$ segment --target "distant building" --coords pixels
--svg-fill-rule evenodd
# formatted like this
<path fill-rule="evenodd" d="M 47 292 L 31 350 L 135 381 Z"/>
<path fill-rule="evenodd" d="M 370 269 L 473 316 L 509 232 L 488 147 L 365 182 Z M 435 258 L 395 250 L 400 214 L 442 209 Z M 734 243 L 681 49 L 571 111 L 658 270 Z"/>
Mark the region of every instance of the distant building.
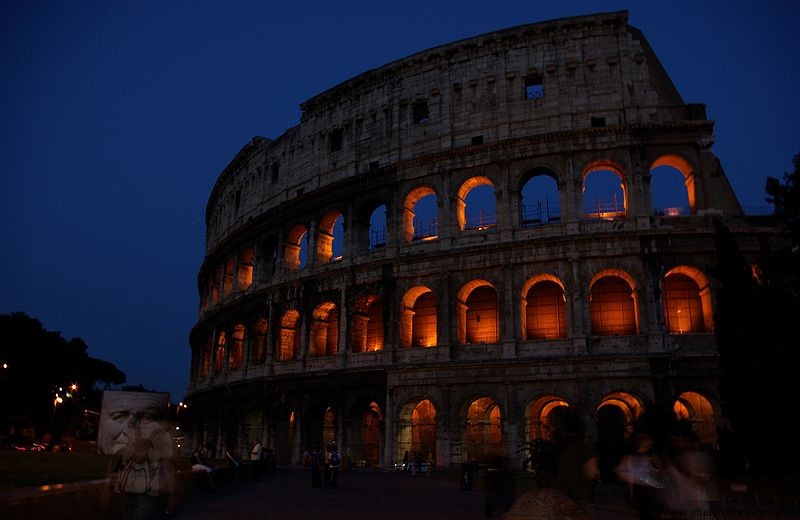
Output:
<path fill-rule="evenodd" d="M 305 448 L 335 442 L 357 463 L 389 465 L 413 450 L 433 456 L 438 467 L 500 455 L 518 461 L 522 442 L 550 436 L 565 408 L 572 408 L 600 443 L 622 440 L 644 409 L 665 404 L 692 421 L 702 440 L 712 443 L 719 420 L 718 353 L 714 334 L 715 282 L 707 268 L 716 263 L 712 218 L 722 219 L 736 232 L 746 254 L 756 247 L 742 210 L 711 147 L 714 127 L 701 104 L 685 104 L 640 31 L 627 24 L 627 12 L 616 12 L 520 26 L 433 48 L 364 73 L 303 102 L 301 122 L 274 140 L 255 137 L 221 173 L 207 204 L 206 256 L 198 277 L 202 306 L 191 335 L 190 434 L 198 442 L 244 451 L 255 437 L 274 450 L 280 463 L 298 463 Z"/>

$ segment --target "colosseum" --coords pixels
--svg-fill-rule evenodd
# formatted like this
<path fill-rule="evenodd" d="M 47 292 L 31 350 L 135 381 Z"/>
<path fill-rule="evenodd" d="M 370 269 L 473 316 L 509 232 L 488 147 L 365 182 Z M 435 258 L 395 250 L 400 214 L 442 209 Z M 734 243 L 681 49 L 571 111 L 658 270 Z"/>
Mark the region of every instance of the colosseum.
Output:
<path fill-rule="evenodd" d="M 390 466 L 410 450 L 426 454 L 438 468 L 500 456 L 520 462 L 525 441 L 549 437 L 568 408 L 600 443 L 624 437 L 645 409 L 666 404 L 693 423 L 701 439 L 712 441 L 720 418 L 718 347 L 713 333 L 716 284 L 708 268 L 716 263 L 713 220 L 720 219 L 745 238 L 747 221 L 718 160 L 711 151 L 714 130 L 703 105 L 685 103 L 641 32 L 628 24 L 626 11 L 522 25 L 433 48 L 365 72 L 302 103 L 300 123 L 274 139 L 254 137 L 219 175 L 206 208 L 206 255 L 198 276 L 201 305 L 191 336 L 190 439 L 246 453 L 254 438 L 273 449 L 279 463 L 298 463 L 305 449 L 335 441 L 355 464 Z"/>

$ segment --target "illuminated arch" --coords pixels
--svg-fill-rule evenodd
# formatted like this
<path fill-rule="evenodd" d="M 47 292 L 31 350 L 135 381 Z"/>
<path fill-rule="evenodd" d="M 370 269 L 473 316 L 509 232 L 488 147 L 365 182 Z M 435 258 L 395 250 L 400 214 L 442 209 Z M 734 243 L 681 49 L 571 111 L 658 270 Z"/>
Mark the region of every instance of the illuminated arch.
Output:
<path fill-rule="evenodd" d="M 299 223 L 289 231 L 285 245 L 284 254 L 284 266 L 291 271 L 297 271 L 303 268 L 303 263 L 300 254 L 305 246 L 307 249 L 307 227 Z"/>
<path fill-rule="evenodd" d="M 342 213 L 336 210 L 331 210 L 326 213 L 320 221 L 316 247 L 317 247 L 317 263 L 321 265 L 332 261 L 336 261 L 342 259 L 341 246 L 338 242 L 343 240 L 343 236 L 338 236 L 342 230 L 343 222 L 343 217 Z"/>
<path fill-rule="evenodd" d="M 311 335 L 309 345 L 309 356 L 315 357 L 336 355 L 338 348 L 338 326 L 339 322 L 337 309 L 334 303 L 327 301 L 317 306 L 312 315 Z"/>
<path fill-rule="evenodd" d="M 584 214 L 585 218 L 612 219 L 626 217 L 628 210 L 628 197 L 624 172 L 623 168 L 616 162 L 609 160 L 599 160 L 588 164 L 584 169 L 581 176 L 582 182 Z M 609 180 L 603 180 L 603 187 L 596 189 L 590 188 L 587 194 L 587 178 L 594 173 L 598 175 L 605 172 L 609 172 L 615 176 L 619 182 L 618 188 L 611 185 Z"/>
<path fill-rule="evenodd" d="M 464 461 L 476 460 L 482 463 L 486 463 L 502 455 L 502 414 L 499 404 L 492 397 L 483 397 L 472 401 L 467 411 L 465 438 L 465 452 L 462 457 Z"/>
<path fill-rule="evenodd" d="M 456 201 L 457 222 L 461 231 L 468 229 L 492 229 L 496 227 L 496 200 L 493 192 L 491 208 L 487 208 L 483 213 L 474 214 L 468 210 L 467 199 L 470 192 L 474 189 L 483 186 L 487 186 L 493 190 L 496 188 L 490 179 L 484 176 L 477 176 L 469 179 L 463 183 L 459 189 Z"/>
<path fill-rule="evenodd" d="M 618 391 L 605 395 L 596 408 L 595 414 L 598 419 L 601 409 L 607 406 L 612 406 L 619 410 L 624 418 L 624 435 L 626 439 L 633 431 L 635 421 L 640 417 L 644 410 L 642 403 L 637 397 L 630 393 L 625 391 Z"/>
<path fill-rule="evenodd" d="M 713 312 L 709 280 L 699 269 L 689 266 L 678 266 L 669 270 L 664 276 L 662 283 L 665 325 L 669 333 L 706 333 L 713 330 Z"/>
<path fill-rule="evenodd" d="M 234 271 L 235 261 L 233 257 L 232 257 L 227 260 L 225 265 L 223 281 L 223 296 L 227 296 L 231 293 L 233 286 L 233 275 Z"/>
<path fill-rule="evenodd" d="M 691 163 L 685 158 L 678 155 L 669 154 L 658 157 L 651 165 L 650 168 L 651 175 L 656 168 L 665 167 L 670 167 L 676 170 L 682 174 L 684 178 L 684 183 L 687 200 L 691 214 L 696 214 L 696 197 L 695 174 L 695 169 Z M 655 194 L 652 195 L 655 201 Z"/>
<path fill-rule="evenodd" d="M 246 290 L 252 285 L 253 277 L 254 251 L 252 247 L 247 247 L 241 253 L 237 270 L 237 290 Z"/>
<path fill-rule="evenodd" d="M 244 352 L 245 326 L 241 324 L 238 324 L 234 326 L 231 336 L 231 343 L 229 351 L 229 369 L 238 369 L 243 366 Z"/>
<path fill-rule="evenodd" d="M 202 368 L 202 376 L 207 377 L 211 368 L 211 364 L 213 344 L 213 337 L 210 333 L 206 338 L 206 342 L 203 349 Z"/>
<path fill-rule="evenodd" d="M 477 279 L 469 282 L 462 287 L 458 293 L 457 314 L 458 342 L 462 344 L 497 343 L 499 336 L 498 304 L 496 290 L 490 282 L 482 279 Z"/>
<path fill-rule="evenodd" d="M 520 197 L 520 212 L 521 226 L 526 227 L 556 223 L 561 222 L 560 205 L 560 192 L 556 175 L 550 169 L 539 167 L 528 171 L 522 178 L 519 191 Z"/>
<path fill-rule="evenodd" d="M 364 411 L 361 417 L 361 434 L 360 439 L 361 459 L 370 466 L 376 466 L 380 464 L 381 425 L 383 421 L 383 415 L 379 405 L 373 401 L 367 407 Z"/>
<path fill-rule="evenodd" d="M 596 336 L 615 335 L 633 335 L 638 333 L 638 297 L 634 280 L 628 273 L 618 269 L 606 269 L 594 276 L 590 284 L 590 293 L 589 297 L 591 321 L 591 333 Z"/>
<path fill-rule="evenodd" d="M 263 364 L 266 359 L 266 338 L 268 327 L 268 321 L 264 318 L 259 318 L 256 322 L 253 328 L 253 335 L 254 339 L 251 354 L 251 363 L 255 365 Z"/>
<path fill-rule="evenodd" d="M 674 404 L 673 409 L 677 419 L 690 421 L 694 431 L 701 443 L 710 446 L 715 445 L 717 440 L 716 429 L 717 425 L 716 420 L 716 412 L 709 399 L 701 393 L 690 391 L 685 391 L 680 394 Z"/>
<path fill-rule="evenodd" d="M 436 442 L 437 410 L 433 402 L 428 398 L 420 398 L 406 402 L 401 411 L 398 423 L 398 438 L 396 456 L 396 460 L 403 460 L 404 455 L 413 451 L 425 455 L 430 454 L 436 457 Z"/>
<path fill-rule="evenodd" d="M 567 337 L 566 308 L 566 299 L 564 286 L 560 279 L 553 275 L 546 273 L 542 273 L 528 279 L 523 286 L 521 294 L 522 312 L 522 336 L 527 340 L 562 338 Z"/>
<path fill-rule="evenodd" d="M 436 299 L 432 290 L 424 286 L 417 286 L 408 290 L 402 300 L 400 327 L 401 344 L 405 347 L 431 347 L 437 345 L 437 324 Z"/>
<path fill-rule="evenodd" d="M 218 335 L 215 349 L 214 364 L 214 369 L 215 373 L 221 373 L 224 367 L 225 357 L 226 339 L 226 335 L 225 331 L 220 331 L 219 335 Z"/>
<path fill-rule="evenodd" d="M 291 309 L 283 314 L 280 323 L 279 347 L 276 356 L 278 361 L 289 361 L 297 358 L 299 351 L 299 321 L 300 315 L 297 310 Z"/>
<path fill-rule="evenodd" d="M 379 351 L 383 349 L 384 339 L 383 308 L 382 302 L 378 296 L 373 294 L 359 296 L 357 300 L 351 321 L 352 339 L 352 348 L 353 352 L 364 352 Z"/>
<path fill-rule="evenodd" d="M 436 193 L 433 188 L 426 186 L 421 186 L 412 190 L 406 197 L 403 209 L 403 228 L 404 238 L 406 242 L 411 242 L 417 238 L 436 238 L 439 232 L 432 229 L 416 229 L 419 223 L 415 223 L 415 207 L 420 200 L 426 197 L 432 196 L 436 197 Z M 434 228 L 436 222 L 434 218 Z"/>
<path fill-rule="evenodd" d="M 548 394 L 536 398 L 526 409 L 527 440 L 532 441 L 538 439 L 550 440 L 557 436 L 557 431 L 563 427 L 561 414 L 565 410 L 571 406 L 566 399 L 556 394 Z"/>

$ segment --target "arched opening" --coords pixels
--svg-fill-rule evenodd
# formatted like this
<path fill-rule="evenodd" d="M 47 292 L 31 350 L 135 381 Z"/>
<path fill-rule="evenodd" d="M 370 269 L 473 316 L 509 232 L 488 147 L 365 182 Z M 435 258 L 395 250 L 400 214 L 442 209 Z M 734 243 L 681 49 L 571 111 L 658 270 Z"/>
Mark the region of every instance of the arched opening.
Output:
<path fill-rule="evenodd" d="M 477 461 L 484 464 L 492 462 L 502 455 L 502 435 L 500 407 L 491 397 L 483 397 L 472 402 L 467 412 L 467 419 L 465 437 L 465 451 L 463 461 Z"/>
<path fill-rule="evenodd" d="M 229 258 L 225 265 L 225 268 L 223 282 L 223 296 L 227 296 L 231 293 L 233 285 L 233 276 L 235 263 L 234 258 Z"/>
<path fill-rule="evenodd" d="M 717 439 L 715 413 L 713 407 L 708 399 L 700 393 L 689 391 L 680 394 L 674 405 L 673 410 L 677 419 L 691 422 L 693 430 L 701 444 L 708 446 L 715 446 Z"/>
<path fill-rule="evenodd" d="M 208 335 L 203 349 L 202 370 L 202 376 L 207 377 L 209 373 L 211 365 L 212 350 L 213 344 L 213 337 L 210 335 Z"/>
<path fill-rule="evenodd" d="M 225 358 L 225 354 L 226 336 L 225 331 L 221 331 L 218 336 L 215 352 L 214 369 L 215 373 L 221 373 L 224 367 Z"/>
<path fill-rule="evenodd" d="M 492 229 L 496 228 L 496 205 L 495 188 L 491 180 L 483 176 L 478 176 L 465 181 L 459 189 L 457 201 L 457 219 L 460 230 L 470 229 L 479 230 Z"/>
<path fill-rule="evenodd" d="M 375 295 L 363 295 L 358 298 L 352 318 L 351 324 L 352 336 L 352 348 L 353 352 L 368 352 L 379 351 L 383 349 L 384 338 L 383 315 L 383 306 L 381 300 Z"/>
<path fill-rule="evenodd" d="M 274 413 L 274 446 L 276 458 L 279 464 L 291 464 L 295 462 L 293 454 L 295 443 L 295 425 L 296 419 L 295 412 L 282 406 Z"/>
<path fill-rule="evenodd" d="M 528 428 L 527 437 L 528 441 L 533 441 L 538 439 L 556 441 L 564 426 L 564 417 L 569 407 L 569 403 L 562 398 L 556 395 L 546 395 L 536 399 L 528 408 L 527 412 L 528 422 Z"/>
<path fill-rule="evenodd" d="M 246 290 L 252 285 L 253 279 L 254 251 L 252 248 L 248 247 L 243 250 L 240 256 L 239 263 L 237 270 L 237 290 Z"/>
<path fill-rule="evenodd" d="M 229 354 L 229 369 L 238 369 L 243 366 L 244 352 L 245 326 L 241 324 L 238 324 L 234 326 L 231 336 L 231 342 Z"/>
<path fill-rule="evenodd" d="M 322 428 L 322 446 L 329 446 L 335 442 L 336 436 L 336 425 L 334 412 L 331 407 L 327 407 L 324 413 Z"/>
<path fill-rule="evenodd" d="M 633 431 L 635 421 L 639 418 L 643 411 L 642 405 L 638 399 L 629 393 L 625 392 L 614 392 L 604 397 L 598 406 L 596 412 L 596 429 L 598 438 L 599 466 L 602 478 L 607 479 L 614 477 L 614 469 L 625 452 L 627 440 Z"/>
<path fill-rule="evenodd" d="M 299 311 L 292 309 L 284 314 L 281 319 L 280 326 L 279 346 L 277 354 L 277 361 L 289 361 L 297 358 L 299 351 Z"/>
<path fill-rule="evenodd" d="M 664 155 L 653 162 L 650 169 L 651 177 L 650 185 L 655 215 L 668 217 L 695 214 L 696 210 L 695 183 L 694 169 L 688 161 L 682 157 L 675 155 Z"/>
<path fill-rule="evenodd" d="M 474 280 L 464 285 L 459 292 L 458 300 L 458 335 L 459 343 L 466 344 L 497 343 L 499 338 L 498 325 L 498 307 L 496 291 L 492 285 L 486 280 Z"/>
<path fill-rule="evenodd" d="M 212 304 L 216 304 L 219 300 L 219 291 L 222 278 L 223 269 L 221 265 L 215 270 L 212 283 L 211 284 L 211 300 Z"/>
<path fill-rule="evenodd" d="M 431 187 L 423 186 L 412 190 L 406 198 L 403 210 L 403 221 L 404 237 L 406 242 L 411 242 L 417 240 L 431 240 L 438 237 L 438 225 L 437 216 L 438 210 L 436 193 Z"/>
<path fill-rule="evenodd" d="M 597 336 L 620 335 L 632 335 L 637 334 L 637 324 L 636 295 L 631 283 L 621 276 L 610 273 L 596 276 L 590 288 L 590 309 L 592 334 Z"/>
<path fill-rule="evenodd" d="M 383 204 L 374 209 L 371 214 L 369 220 L 369 250 L 373 250 L 386 246 L 387 208 L 385 204 Z"/>
<path fill-rule="evenodd" d="M 424 286 L 418 286 L 409 290 L 403 298 L 402 302 L 400 326 L 401 344 L 405 347 L 431 347 L 437 345 L 437 324 L 436 301 L 434 293 L 428 288 Z"/>
<path fill-rule="evenodd" d="M 521 223 L 522 227 L 528 227 L 546 224 L 557 223 L 561 222 L 560 207 L 560 195 L 555 175 L 547 169 L 536 169 L 525 176 L 525 180 L 520 190 L 521 200 L 520 206 L 521 216 Z"/>
<path fill-rule="evenodd" d="M 713 325 L 713 315 L 710 292 L 707 279 L 698 269 L 686 266 L 679 266 L 666 273 L 663 283 L 663 291 L 665 324 L 668 332 L 673 334 L 700 333 L 710 332 Z"/>
<path fill-rule="evenodd" d="M 627 194 L 625 184 L 625 179 L 620 166 L 610 161 L 601 161 L 590 164 L 583 172 L 583 202 L 585 218 L 610 220 L 617 218 L 624 218 L 627 213 Z"/>
<path fill-rule="evenodd" d="M 336 355 L 338 348 L 338 326 L 339 322 L 337 309 L 334 303 L 326 301 L 316 307 L 312 315 L 311 338 L 309 348 L 309 356 L 316 357 Z"/>
<path fill-rule="evenodd" d="M 344 238 L 344 219 L 342 214 L 336 210 L 332 210 L 325 214 L 320 222 L 317 243 L 317 264 L 323 264 L 334 261 L 339 261 L 343 258 Z"/>
<path fill-rule="evenodd" d="M 562 338 L 567 337 L 566 308 L 566 301 L 565 292 L 562 284 L 556 277 L 549 275 L 540 275 L 529 280 L 526 284 L 528 288 L 523 297 L 524 334 L 525 340 L 536 340 Z"/>
<path fill-rule="evenodd" d="M 297 271 L 303 269 L 306 265 L 308 249 L 308 235 L 306 226 L 300 224 L 293 227 L 288 234 L 284 252 L 284 264 L 287 269 L 291 271 Z"/>
<path fill-rule="evenodd" d="M 256 322 L 253 328 L 253 344 L 251 354 L 251 363 L 255 365 L 259 365 L 264 363 L 266 359 L 266 339 L 268 327 L 268 321 L 264 318 L 259 318 Z"/>
<path fill-rule="evenodd" d="M 369 466 L 378 466 L 380 462 L 381 426 L 383 418 L 380 408 L 377 403 L 372 402 L 364 412 L 362 416 L 361 427 L 361 457 L 364 463 Z"/>
<path fill-rule="evenodd" d="M 432 459 L 436 456 L 436 409 L 432 402 L 426 398 L 421 400 L 409 402 L 402 409 L 398 429 L 398 438 L 396 460 L 403 460 L 407 454 L 410 461 L 412 453 L 421 453 L 429 462 L 433 463 Z"/>

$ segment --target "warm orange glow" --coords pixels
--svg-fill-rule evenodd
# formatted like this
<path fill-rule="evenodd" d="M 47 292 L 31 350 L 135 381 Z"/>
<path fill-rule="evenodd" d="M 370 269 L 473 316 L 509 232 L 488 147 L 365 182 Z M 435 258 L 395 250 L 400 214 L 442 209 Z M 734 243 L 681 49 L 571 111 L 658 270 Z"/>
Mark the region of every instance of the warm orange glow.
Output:
<path fill-rule="evenodd" d="M 632 433 L 635 421 L 639 418 L 643 411 L 643 407 L 639 399 L 627 392 L 614 392 L 605 396 L 597 407 L 597 411 L 606 406 L 612 406 L 619 410 L 624 417 L 625 424 L 624 426 L 626 437 Z"/>
<path fill-rule="evenodd" d="M 279 346 L 277 356 L 277 361 L 288 361 L 296 358 L 299 351 L 299 311 L 292 309 L 285 313 L 281 319 L 280 328 Z"/>
<path fill-rule="evenodd" d="M 214 369 L 216 373 L 221 373 L 224 367 L 226 338 L 225 331 L 220 331 L 218 338 L 215 353 Z"/>
<path fill-rule="evenodd" d="M 459 331 L 460 340 L 468 344 L 493 343 L 498 342 L 498 315 L 497 296 L 494 287 L 484 280 L 476 280 L 465 285 L 459 293 L 459 300 L 463 302 L 463 306 L 459 308 L 459 330 L 463 326 L 463 339 L 460 330 Z"/>
<path fill-rule="evenodd" d="M 484 463 L 501 454 L 502 434 L 500 408 L 492 398 L 484 397 L 473 402 L 467 411 L 466 446 L 465 460 L 477 460 Z"/>
<path fill-rule="evenodd" d="M 237 324 L 234 328 L 231 336 L 232 338 L 229 355 L 229 369 L 238 369 L 243 366 L 244 350 L 245 327 L 241 324 Z"/>
<path fill-rule="evenodd" d="M 361 439 L 361 459 L 365 460 L 370 465 L 374 466 L 380 463 L 381 428 L 382 414 L 379 406 L 374 402 L 372 402 L 362 416 Z"/>
<path fill-rule="evenodd" d="M 291 229 L 288 233 L 284 251 L 284 263 L 287 269 L 291 271 L 299 271 L 301 262 L 300 256 L 302 245 L 307 234 L 307 229 L 303 224 L 298 224 Z"/>
<path fill-rule="evenodd" d="M 231 293 L 233 285 L 233 275 L 234 267 L 235 263 L 233 258 L 231 258 L 226 262 L 225 267 L 223 281 L 223 297 Z"/>
<path fill-rule="evenodd" d="M 532 285 L 525 296 L 525 339 L 542 339 L 563 338 L 567 336 L 566 317 L 566 301 L 564 291 L 560 284 L 551 280 L 544 280 Z"/>
<path fill-rule="evenodd" d="M 593 335 L 632 335 L 637 333 L 635 301 L 632 289 L 626 280 L 614 275 L 608 275 L 596 280 L 591 287 L 590 298 L 591 328 Z"/>
<path fill-rule="evenodd" d="M 679 171 L 684 177 L 687 194 L 687 198 L 691 213 L 694 214 L 696 210 L 696 202 L 695 183 L 694 168 L 685 158 L 675 155 L 666 155 L 660 157 L 654 161 L 650 168 L 651 173 L 655 169 L 662 166 L 669 166 Z M 674 214 L 667 212 L 668 217 Z"/>
<path fill-rule="evenodd" d="M 484 176 L 477 176 L 469 179 L 461 185 L 458 192 L 456 214 L 457 212 L 457 220 L 460 230 L 462 231 L 467 227 L 466 216 L 466 201 L 468 193 L 473 189 L 479 186 L 489 186 L 494 189 L 494 185 L 490 179 Z M 493 226 L 487 226 L 478 227 L 478 229 L 486 229 Z"/>
<path fill-rule="evenodd" d="M 555 395 L 546 395 L 535 400 L 528 409 L 528 440 L 543 439 L 552 439 L 556 437 L 558 432 L 563 426 L 563 415 L 569 407 L 569 403 Z"/>
<path fill-rule="evenodd" d="M 211 362 L 211 357 L 213 338 L 209 335 L 207 338 L 205 346 L 202 352 L 202 362 L 201 373 L 203 377 L 206 377 L 209 373 Z"/>
<path fill-rule="evenodd" d="M 336 355 L 338 348 L 338 313 L 335 305 L 331 302 L 322 302 L 314 311 L 312 315 L 313 320 L 312 324 L 309 348 L 309 356 L 315 357 Z"/>
<path fill-rule="evenodd" d="M 341 256 L 333 258 L 334 244 L 334 228 L 338 220 L 343 218 L 342 213 L 336 210 L 331 210 L 324 215 L 319 224 L 319 230 L 317 238 L 317 249 L 316 256 L 318 264 L 322 264 L 337 260 L 341 260 Z"/>
<path fill-rule="evenodd" d="M 714 409 L 709 400 L 701 394 L 696 392 L 688 391 L 682 393 L 675 402 L 673 409 L 678 419 L 687 420 L 691 421 L 694 432 L 696 433 L 701 443 L 712 447 L 716 442 L 717 438 L 716 431 L 716 422 Z"/>
<path fill-rule="evenodd" d="M 429 186 L 422 186 L 412 190 L 408 195 L 405 200 L 403 212 L 403 228 L 405 241 L 410 242 L 414 240 L 415 233 L 414 220 L 415 215 L 414 210 L 417 203 L 423 198 L 429 196 L 436 196 L 436 192 Z M 422 239 L 435 239 L 437 236 L 429 236 Z"/>
<path fill-rule="evenodd" d="M 248 288 L 252 285 L 253 278 L 253 274 L 254 252 L 252 248 L 246 248 L 241 255 L 237 269 L 237 290 L 244 290 Z"/>
<path fill-rule="evenodd" d="M 262 364 L 265 362 L 266 352 L 266 336 L 268 325 L 266 318 L 260 318 L 256 323 L 253 329 L 254 333 L 254 339 L 251 351 L 251 363 L 256 364 Z"/>
<path fill-rule="evenodd" d="M 705 332 L 702 305 L 697 285 L 694 280 L 684 274 L 671 274 L 664 279 L 664 308 L 667 330 L 671 333 L 679 334 Z"/>
<path fill-rule="evenodd" d="M 425 454 L 436 452 L 435 446 L 436 432 L 436 411 L 431 401 L 426 399 L 419 402 L 412 412 L 411 417 L 411 450 Z"/>
<path fill-rule="evenodd" d="M 412 323 L 412 346 L 431 347 L 437 345 L 437 325 L 436 302 L 434 294 L 430 291 L 417 298 L 413 308 L 414 313 Z"/>

